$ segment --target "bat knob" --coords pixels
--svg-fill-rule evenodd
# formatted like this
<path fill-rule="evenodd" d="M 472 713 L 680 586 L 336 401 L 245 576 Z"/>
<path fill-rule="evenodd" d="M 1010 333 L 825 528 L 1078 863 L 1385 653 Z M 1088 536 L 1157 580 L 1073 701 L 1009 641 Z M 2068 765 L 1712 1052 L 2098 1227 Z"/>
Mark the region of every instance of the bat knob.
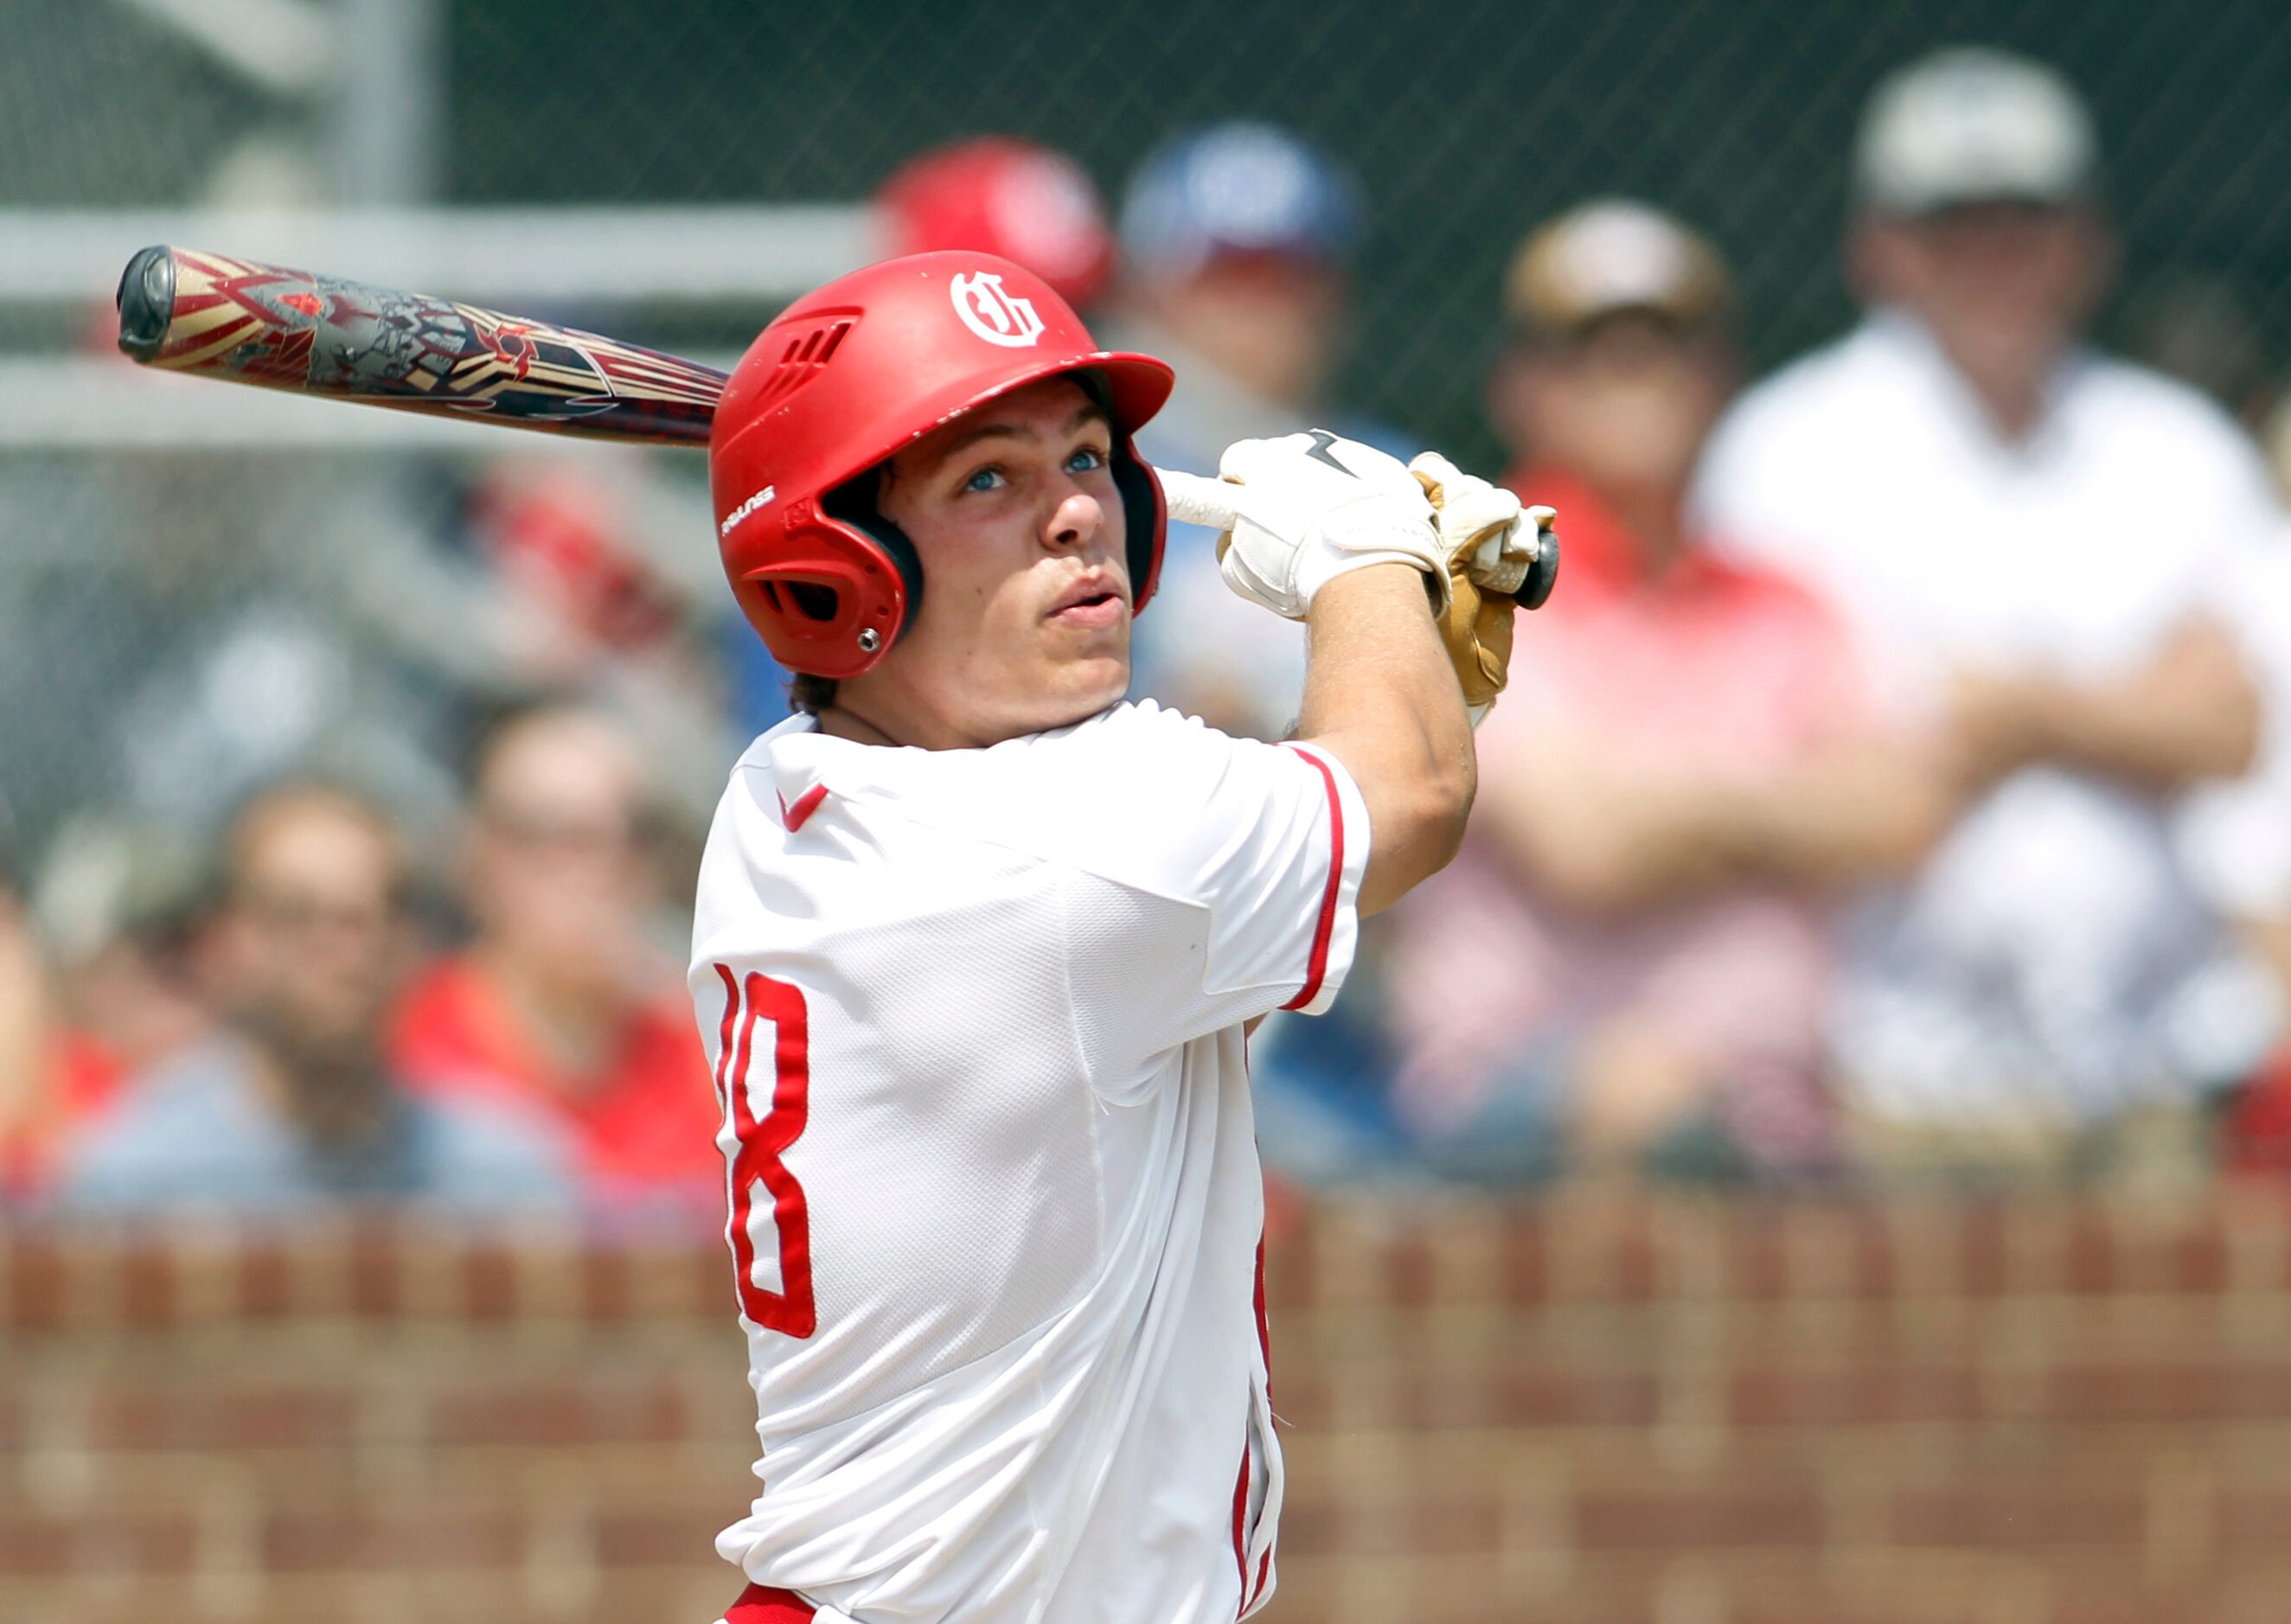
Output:
<path fill-rule="evenodd" d="M 122 352 L 139 362 L 149 363 L 158 356 L 173 318 L 175 295 L 175 268 L 173 252 L 165 245 L 154 245 L 137 252 L 125 267 L 116 297 L 119 318 L 118 346 Z"/>
<path fill-rule="evenodd" d="M 1530 611 L 1541 607 L 1550 596 L 1555 585 L 1559 566 L 1559 543 L 1555 531 L 1545 527 L 1539 535 L 1538 552 L 1521 584 L 1514 595 L 1520 607 Z"/>

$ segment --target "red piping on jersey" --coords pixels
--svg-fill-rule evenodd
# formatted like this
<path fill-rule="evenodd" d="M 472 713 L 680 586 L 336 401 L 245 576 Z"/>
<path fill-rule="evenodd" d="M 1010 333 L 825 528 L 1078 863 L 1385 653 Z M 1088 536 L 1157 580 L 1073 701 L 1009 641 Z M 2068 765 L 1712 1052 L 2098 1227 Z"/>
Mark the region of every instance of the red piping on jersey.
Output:
<path fill-rule="evenodd" d="M 1299 749 L 1297 752 L 1320 773 L 1325 784 L 1330 809 L 1331 835 L 1331 853 L 1328 877 L 1311 946 L 1306 979 L 1300 992 L 1282 1008 L 1292 1010 L 1308 1006 L 1318 994 L 1324 977 L 1344 867 L 1344 825 L 1340 795 L 1331 768 L 1313 752 Z"/>
<path fill-rule="evenodd" d="M 1246 1556 L 1246 1532 L 1245 1525 L 1248 1491 L 1250 1487 L 1251 1458 L 1250 1447 L 1245 1439 L 1234 1499 L 1233 1518 L 1233 1539 L 1241 1588 L 1241 1602 L 1235 1618 L 1247 1610 L 1251 1596 Z"/>
<path fill-rule="evenodd" d="M 1268 1402 L 1270 1398 L 1270 1364 L 1269 1326 L 1266 1304 L 1265 1239 L 1261 1229 L 1256 1255 L 1255 1270 L 1254 1306 L 1260 1342 L 1260 1351 L 1266 1371 Z"/>
<path fill-rule="evenodd" d="M 794 1593 L 781 1589 L 768 1589 L 752 1583 L 723 1617 L 721 1624 L 796 1624 L 816 1618 L 816 1610 Z"/>
<path fill-rule="evenodd" d="M 823 783 L 805 791 L 791 807 L 783 794 L 778 797 L 784 825 L 790 833 L 800 830 L 824 800 L 828 792 Z"/>
<path fill-rule="evenodd" d="M 735 1023 L 740 1005 L 739 993 L 733 975 L 728 967 L 719 962 L 714 968 L 725 987 L 726 1001 L 719 1035 L 719 1048 L 714 1080 L 720 1107 L 729 1110 L 727 1080 L 733 1051 Z"/>
<path fill-rule="evenodd" d="M 1266 1305 L 1265 1268 L 1265 1238 L 1261 1228 L 1256 1254 L 1254 1302 L 1262 1359 L 1265 1365 L 1268 1411 L 1271 1403 L 1269 1328 Z M 1252 1604 L 1262 1596 L 1273 1552 L 1269 1545 L 1261 1557 L 1254 1585 L 1250 1584 L 1244 1569 L 1244 1609 Z M 1244 1472 L 1247 1468 L 1247 1448 L 1244 1444 Z"/>

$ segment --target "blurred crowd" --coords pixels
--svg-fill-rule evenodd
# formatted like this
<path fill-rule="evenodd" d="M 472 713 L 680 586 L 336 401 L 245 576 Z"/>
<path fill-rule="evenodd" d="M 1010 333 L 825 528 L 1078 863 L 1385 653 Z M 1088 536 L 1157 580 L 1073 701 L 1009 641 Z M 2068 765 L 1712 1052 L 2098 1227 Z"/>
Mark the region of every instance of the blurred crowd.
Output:
<path fill-rule="evenodd" d="M 1278 1017 L 1257 1040 L 1260 1138 L 1269 1165 L 1303 1184 L 1515 1184 L 1584 1174 L 1740 1182 L 2176 1180 L 2291 1170 L 2291 527 L 2278 467 L 2291 464 L 2291 416 L 2231 289 L 2185 276 L 2135 311 L 2136 359 L 2102 354 L 2089 336 L 2115 268 L 2098 133 L 2078 92 L 2043 64 L 1962 48 L 1906 63 L 1869 96 L 1853 151 L 1844 256 L 1861 321 L 1764 379 L 1744 377 L 1735 277 L 1695 224 L 1628 198 L 1588 198 L 1525 236 L 1488 314 L 1487 422 L 1521 497 L 1557 508 L 1564 564 L 1552 604 L 1521 625 L 1509 692 L 1480 732 L 1481 798 L 1458 862 L 1369 930 L 1346 998 L 1324 1018 Z M 572 1206 L 608 1221 L 704 1221 L 721 1210 L 717 1102 L 680 985 L 682 912 L 710 776 L 787 708 L 785 673 L 710 603 L 692 499 L 510 460 L 468 491 L 451 552 L 376 544 L 364 601 L 460 604 L 457 618 L 399 614 L 391 678 L 335 678 L 360 719 L 326 709 L 328 664 L 271 620 L 237 613 L 192 666 L 133 697 L 146 793 L 70 821 L 36 854 L 0 842 L 0 1189 L 21 1206 L 80 1213 L 385 1199 L 466 1211 Z M 1231 440 L 1320 425 L 1409 456 L 1407 427 L 1362 420 L 1332 392 L 1368 205 L 1339 163 L 1279 126 L 1242 121 L 1179 133 L 1147 153 L 1113 212 L 1070 158 L 1009 138 L 975 139 L 915 158 L 879 192 L 885 252 L 983 248 L 1029 263 L 1087 313 L 1101 340 L 1175 362 L 1178 392 L 1140 441 L 1149 461 L 1207 470 Z M 1225 589 L 1206 535 L 1177 533 L 1133 687 L 1235 732 L 1277 738 L 1293 720 L 1304 639 Z M 265 753 L 261 720 L 298 706 L 316 718 Z M 390 776 L 358 770 L 395 748 L 431 766 Z"/>

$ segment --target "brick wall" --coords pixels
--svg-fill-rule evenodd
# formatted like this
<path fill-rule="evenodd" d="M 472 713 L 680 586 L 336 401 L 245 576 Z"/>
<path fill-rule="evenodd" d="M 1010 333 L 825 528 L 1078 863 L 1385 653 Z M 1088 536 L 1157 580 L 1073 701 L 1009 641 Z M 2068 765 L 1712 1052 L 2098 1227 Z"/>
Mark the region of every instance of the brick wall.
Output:
<path fill-rule="evenodd" d="M 1288 1420 L 1292 1485 L 1274 1624 L 1434 1624 L 1522 1620 L 1707 1624 L 2279 1624 L 2291 1620 L 2291 1201 L 2238 1192 L 2192 1205 L 1710 1205 L 1575 1194 L 1519 1208 L 1330 1206 L 1299 1218 L 1270 1255 L 1277 1405 Z M 745 1500 L 751 1418 L 719 1247 L 652 1250 L 337 1225 L 274 1244 L 208 1229 L 0 1234 L 0 1620 L 623 1621 L 702 1624 L 736 1589 L 708 1541 Z"/>

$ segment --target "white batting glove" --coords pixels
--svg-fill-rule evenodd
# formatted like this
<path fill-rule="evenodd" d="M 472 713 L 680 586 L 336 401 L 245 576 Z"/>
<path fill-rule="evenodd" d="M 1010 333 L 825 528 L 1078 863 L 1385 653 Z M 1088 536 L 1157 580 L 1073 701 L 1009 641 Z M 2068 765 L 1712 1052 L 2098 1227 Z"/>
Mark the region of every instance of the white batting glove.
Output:
<path fill-rule="evenodd" d="M 1338 575 L 1379 563 L 1406 563 L 1431 577 L 1444 610 L 1448 585 L 1443 551 L 1430 504 L 1415 476 L 1395 458 L 1370 446 L 1317 430 L 1274 438 L 1240 441 L 1226 448 L 1218 466 L 1222 478 L 1238 485 L 1233 527 L 1218 538 L 1220 573 L 1236 593 L 1291 620 L 1304 619 L 1319 588 Z"/>
<path fill-rule="evenodd" d="M 1541 533 L 1555 515 L 1548 508 L 1524 508 L 1513 492 L 1462 471 L 1438 452 L 1425 452 L 1408 463 L 1409 470 L 1423 486 L 1435 508 L 1438 532 L 1445 552 L 1476 585 L 1495 595 L 1509 597 L 1516 593 L 1539 554 Z"/>

